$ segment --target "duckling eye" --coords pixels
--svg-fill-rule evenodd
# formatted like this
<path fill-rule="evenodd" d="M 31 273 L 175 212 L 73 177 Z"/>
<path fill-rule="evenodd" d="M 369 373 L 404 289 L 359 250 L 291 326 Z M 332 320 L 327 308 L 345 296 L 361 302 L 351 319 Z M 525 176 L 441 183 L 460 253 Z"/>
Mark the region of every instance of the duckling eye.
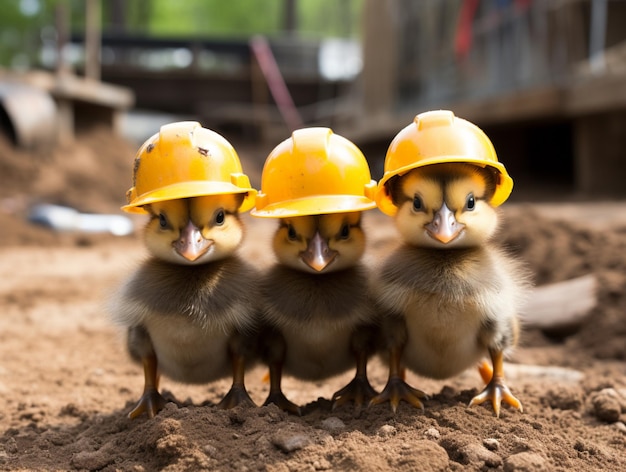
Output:
<path fill-rule="evenodd" d="M 287 235 L 289 240 L 291 241 L 295 241 L 297 238 L 297 234 L 295 229 L 292 225 L 288 225 L 287 231 L 288 231 Z"/>
<path fill-rule="evenodd" d="M 346 222 L 341 228 L 339 235 L 340 239 L 348 239 L 350 235 L 350 227 Z"/>
<path fill-rule="evenodd" d="M 159 225 L 161 229 L 166 229 L 169 225 L 168 226 L 168 221 L 166 217 L 163 213 L 161 213 L 158 215 L 159 221 Z"/>
<path fill-rule="evenodd" d="M 423 203 L 420 197 L 416 195 L 413 200 L 413 210 L 417 212 L 422 211 L 423 209 Z"/>
<path fill-rule="evenodd" d="M 471 211 L 475 209 L 476 203 L 473 193 L 470 193 L 467 198 L 465 208 L 466 210 Z"/>
<path fill-rule="evenodd" d="M 224 210 L 221 209 L 217 211 L 215 217 L 215 224 L 218 226 L 220 226 L 224 224 L 225 218 L 225 214 Z"/>

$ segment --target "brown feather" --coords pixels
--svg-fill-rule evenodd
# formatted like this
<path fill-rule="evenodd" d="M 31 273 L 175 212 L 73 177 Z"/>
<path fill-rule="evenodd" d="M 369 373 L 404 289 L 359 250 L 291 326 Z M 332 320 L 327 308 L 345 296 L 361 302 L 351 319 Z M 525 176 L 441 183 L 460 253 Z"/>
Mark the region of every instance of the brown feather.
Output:
<path fill-rule="evenodd" d="M 366 270 L 361 264 L 341 271 L 324 274 L 312 274 L 276 264 L 267 272 L 261 285 L 262 296 L 266 301 L 265 315 L 270 323 L 280 326 L 288 325 L 301 326 L 308 324 L 322 325 L 330 329 L 336 325 L 353 325 L 358 322 L 371 320 L 372 316 L 371 300 L 367 288 L 368 280 Z"/>

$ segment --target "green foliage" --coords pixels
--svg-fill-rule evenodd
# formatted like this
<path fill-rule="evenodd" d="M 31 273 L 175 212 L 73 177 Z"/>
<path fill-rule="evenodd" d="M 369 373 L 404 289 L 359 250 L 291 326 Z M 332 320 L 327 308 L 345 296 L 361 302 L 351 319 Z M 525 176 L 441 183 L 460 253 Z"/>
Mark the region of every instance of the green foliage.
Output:
<path fill-rule="evenodd" d="M 161 1 L 153 1 L 149 24 L 151 34 L 167 36 L 194 35 L 215 37 L 220 36 L 234 36 L 247 37 L 253 34 L 272 34 L 279 30 L 282 19 L 281 10 L 283 0 L 232 0 L 228 1 L 220 0 L 187 0 L 183 2 Z"/>
<path fill-rule="evenodd" d="M 298 29 L 301 34 L 311 34 L 317 37 L 356 37 L 360 35 L 361 19 L 361 12 L 363 8 L 364 0 L 298 0 Z"/>
<path fill-rule="evenodd" d="M 102 28 L 104 32 L 111 31 L 113 17 L 129 33 L 166 37 L 187 36 L 212 37 L 238 37 L 245 38 L 255 34 L 280 35 L 284 29 L 286 0 L 100 0 L 102 8 Z M 58 8 L 64 8 L 67 14 L 69 26 L 73 32 L 84 32 L 86 0 L 1 0 L 0 29 L 0 66 L 32 67 L 38 65 L 41 46 L 46 41 L 50 44 L 56 37 L 55 27 Z M 299 35 L 310 37 L 354 37 L 360 34 L 361 11 L 365 0 L 295 0 L 297 10 L 296 29 Z"/>
<path fill-rule="evenodd" d="M 67 13 L 69 25 L 81 28 L 84 24 L 84 0 L 2 0 L 0 19 L 0 66 L 19 68 L 28 68 L 38 64 L 41 47 L 44 42 L 53 42 L 56 38 L 55 24 L 57 7 L 63 7 Z"/>
<path fill-rule="evenodd" d="M 283 32 L 285 11 L 284 10 L 285 0 L 187 0 L 183 2 L 176 2 L 165 0 L 153 0 L 147 26 L 149 34 L 164 36 L 196 35 L 214 37 L 246 37 L 256 34 L 274 35 Z M 297 29 L 301 34 L 319 37 L 329 36 L 348 37 L 357 35 L 360 28 L 360 13 L 365 0 L 297 0 Z M 142 0 L 131 0 L 132 4 Z"/>

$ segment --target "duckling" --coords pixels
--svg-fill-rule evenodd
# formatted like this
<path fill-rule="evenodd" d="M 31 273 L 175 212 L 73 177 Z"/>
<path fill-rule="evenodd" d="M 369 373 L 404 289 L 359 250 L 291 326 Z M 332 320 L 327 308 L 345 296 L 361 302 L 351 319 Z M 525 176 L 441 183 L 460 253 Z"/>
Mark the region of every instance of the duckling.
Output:
<path fill-rule="evenodd" d="M 129 414 L 130 419 L 145 413 L 153 418 L 167 403 L 158 390 L 159 376 L 163 374 L 174 380 L 187 383 L 201 383 L 210 382 L 232 373 L 233 380 L 231 389 L 219 404 L 219 408 L 230 408 L 239 405 L 254 405 L 244 386 L 244 372 L 254 352 L 255 306 L 258 299 L 256 271 L 234 253 L 244 237 L 244 229 L 238 213 L 244 194 L 224 194 L 160 201 L 145 205 L 149 218 L 144 230 L 145 244 L 151 255 L 127 281 L 114 299 L 111 308 L 114 320 L 127 329 L 127 347 L 131 357 L 143 365 L 145 380 L 143 395 Z"/>
<path fill-rule="evenodd" d="M 361 211 L 343 213 L 310 215 L 281 218 L 273 240 L 273 248 L 278 261 L 264 275 L 260 290 L 265 301 L 264 320 L 268 327 L 264 337 L 263 356 L 270 369 L 270 391 L 265 405 L 272 403 L 291 413 L 301 414 L 300 407 L 288 400 L 281 389 L 282 372 L 303 380 L 319 380 L 344 372 L 356 364 L 356 373 L 352 382 L 332 395 L 333 408 L 353 400 L 358 409 L 377 394 L 368 381 L 366 369 L 368 359 L 374 352 L 375 329 L 373 304 L 368 292 L 368 274 L 364 265 L 360 263 L 365 247 L 365 237 L 361 224 Z"/>
<path fill-rule="evenodd" d="M 502 401 L 522 411 L 522 404 L 504 383 L 503 354 L 517 343 L 520 329 L 517 312 L 528 284 L 525 269 L 491 242 L 498 226 L 498 215 L 491 203 L 499 177 L 491 168 L 456 162 L 427 165 L 393 177 L 385 183 L 385 188 L 397 210 L 394 221 L 404 244 L 386 259 L 374 283 L 377 299 L 385 315 L 383 329 L 389 360 L 389 379 L 382 393 L 371 400 L 371 405 L 389 401 L 394 411 L 401 399 L 421 409 L 427 394 L 409 386 L 403 379 L 404 366 L 420 375 L 436 379 L 449 378 L 478 363 L 487 353 L 494 369 L 482 366 L 481 372 L 487 383 L 483 391 L 471 400 L 470 407 L 490 400 L 498 417 Z"/>

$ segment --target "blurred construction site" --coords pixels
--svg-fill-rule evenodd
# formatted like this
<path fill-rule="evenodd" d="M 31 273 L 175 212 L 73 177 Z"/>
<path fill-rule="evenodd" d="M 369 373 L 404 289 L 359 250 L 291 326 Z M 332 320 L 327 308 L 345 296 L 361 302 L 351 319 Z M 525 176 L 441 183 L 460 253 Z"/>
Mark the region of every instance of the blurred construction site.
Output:
<path fill-rule="evenodd" d="M 21 30 L 4 24 L 0 44 L 0 123 L 17 147 L 35 147 L 45 143 L 68 142 L 93 124 L 108 125 L 114 132 L 126 132 L 132 117 L 161 116 L 196 120 L 227 135 L 239 136 L 270 148 L 302 126 L 327 126 L 357 143 L 369 159 L 375 179 L 380 177 L 385 151 L 393 136 L 419 113 L 432 109 L 448 109 L 480 126 L 490 136 L 499 155 L 515 177 L 517 187 L 531 197 L 533 189 L 542 189 L 545 195 L 589 198 L 626 195 L 626 164 L 626 2 L 617 0 L 346 0 L 315 2 L 304 0 L 232 0 L 231 30 L 225 29 L 217 9 L 226 10 L 221 2 L 203 2 L 214 10 L 199 7 L 202 2 L 182 2 L 189 18 L 176 21 L 190 27 L 157 31 L 150 26 L 159 14 L 166 25 L 168 11 L 156 0 L 66 1 L 17 0 L 3 4 L 25 23 Z M 139 135 L 159 130 L 146 122 Z M 259 28 L 249 19 L 265 17 Z"/>

